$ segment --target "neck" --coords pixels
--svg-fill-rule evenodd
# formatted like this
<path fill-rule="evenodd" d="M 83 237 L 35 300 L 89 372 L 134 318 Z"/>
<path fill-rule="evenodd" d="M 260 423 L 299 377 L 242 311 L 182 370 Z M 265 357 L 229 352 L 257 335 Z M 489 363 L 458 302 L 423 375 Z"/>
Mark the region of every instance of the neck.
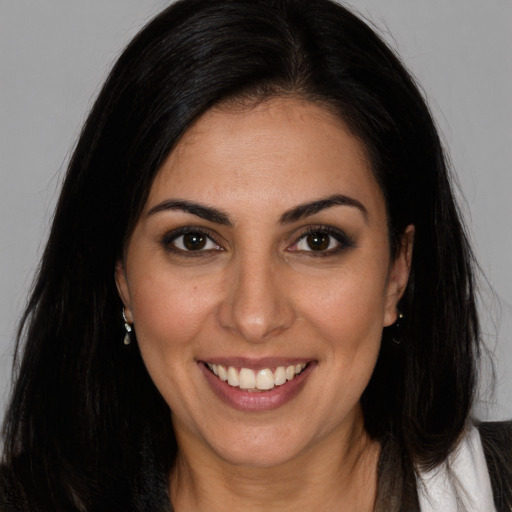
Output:
<path fill-rule="evenodd" d="M 362 425 L 356 425 L 340 437 L 340 432 L 334 432 L 289 461 L 274 467 L 251 467 L 232 464 L 216 456 L 197 443 L 181 442 L 175 467 L 170 477 L 170 496 L 176 512 L 191 510 L 213 512 L 229 510 L 246 510 L 267 512 L 294 510 L 350 511 L 371 511 L 374 507 L 377 485 L 377 467 L 380 448 L 377 442 L 370 440 Z"/>

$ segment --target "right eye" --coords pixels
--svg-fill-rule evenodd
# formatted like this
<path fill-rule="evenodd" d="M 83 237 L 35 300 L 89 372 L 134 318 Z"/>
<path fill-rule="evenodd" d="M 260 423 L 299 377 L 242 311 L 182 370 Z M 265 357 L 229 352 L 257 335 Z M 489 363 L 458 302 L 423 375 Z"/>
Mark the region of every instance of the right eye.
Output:
<path fill-rule="evenodd" d="M 206 233 L 200 230 L 188 230 L 181 230 L 167 234 L 164 238 L 162 242 L 165 247 L 175 252 L 188 253 L 198 253 L 194 255 L 199 255 L 206 252 L 217 251 L 221 251 L 224 249 L 217 243 Z"/>

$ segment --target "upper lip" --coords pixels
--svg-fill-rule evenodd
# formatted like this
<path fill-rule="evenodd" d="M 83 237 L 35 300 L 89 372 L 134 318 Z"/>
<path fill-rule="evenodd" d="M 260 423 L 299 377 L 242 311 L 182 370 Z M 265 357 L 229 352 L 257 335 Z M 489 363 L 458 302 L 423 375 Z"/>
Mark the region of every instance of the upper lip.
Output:
<path fill-rule="evenodd" d="M 264 368 L 276 368 L 282 366 L 287 366 L 308 363 L 314 360 L 310 358 L 290 357 L 270 357 L 258 358 L 236 357 L 211 357 L 213 358 L 202 359 L 201 362 L 208 364 L 212 364 L 221 365 L 225 367 L 246 368 L 254 370 L 258 370 Z"/>

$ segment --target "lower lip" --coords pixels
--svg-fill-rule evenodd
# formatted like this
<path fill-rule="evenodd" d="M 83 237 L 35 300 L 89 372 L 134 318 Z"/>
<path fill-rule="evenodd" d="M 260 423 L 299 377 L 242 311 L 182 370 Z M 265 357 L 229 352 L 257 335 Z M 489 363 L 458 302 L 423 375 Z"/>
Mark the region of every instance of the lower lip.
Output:
<path fill-rule="evenodd" d="M 279 408 L 292 400 L 301 390 L 304 386 L 306 380 L 313 370 L 315 364 L 311 361 L 302 372 L 284 384 L 273 388 L 267 391 L 249 391 L 234 387 L 221 380 L 216 376 L 206 367 L 205 363 L 200 362 L 198 364 L 206 379 L 216 395 L 224 402 L 235 409 L 248 412 L 255 412 L 270 411 Z"/>

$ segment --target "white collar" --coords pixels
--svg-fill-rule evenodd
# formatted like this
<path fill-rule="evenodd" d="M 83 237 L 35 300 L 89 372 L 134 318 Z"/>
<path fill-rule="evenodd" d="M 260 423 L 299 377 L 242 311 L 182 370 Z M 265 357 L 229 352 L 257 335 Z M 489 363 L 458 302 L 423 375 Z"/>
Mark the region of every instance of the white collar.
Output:
<path fill-rule="evenodd" d="M 446 462 L 433 470 L 426 472 L 419 470 L 417 478 L 418 494 L 421 512 L 458 512 L 462 510 L 470 512 L 496 512 L 494 504 L 490 479 L 480 437 L 478 430 L 473 426 L 469 426 L 461 440 Z"/>

